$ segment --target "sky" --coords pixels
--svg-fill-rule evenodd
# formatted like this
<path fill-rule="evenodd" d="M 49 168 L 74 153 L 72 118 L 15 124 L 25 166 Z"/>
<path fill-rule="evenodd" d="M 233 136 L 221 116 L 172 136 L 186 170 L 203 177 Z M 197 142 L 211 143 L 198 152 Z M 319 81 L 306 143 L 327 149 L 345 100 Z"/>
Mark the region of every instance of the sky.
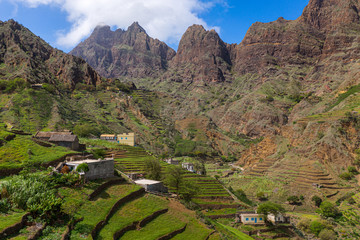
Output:
<path fill-rule="evenodd" d="M 53 46 L 66 52 L 70 51 L 81 41 L 87 38 L 97 25 L 109 25 L 114 30 L 118 28 L 125 29 L 136 20 L 144 28 L 151 37 L 160 39 L 176 50 L 181 37 L 188 27 L 194 24 L 201 24 L 208 30 L 215 29 L 226 43 L 240 43 L 244 37 L 249 27 L 255 22 L 267 22 L 274 21 L 280 17 L 290 20 L 294 20 L 299 17 L 309 0 L 259 0 L 255 1 L 239 0 L 0 0 L 0 21 L 14 19 Z"/>

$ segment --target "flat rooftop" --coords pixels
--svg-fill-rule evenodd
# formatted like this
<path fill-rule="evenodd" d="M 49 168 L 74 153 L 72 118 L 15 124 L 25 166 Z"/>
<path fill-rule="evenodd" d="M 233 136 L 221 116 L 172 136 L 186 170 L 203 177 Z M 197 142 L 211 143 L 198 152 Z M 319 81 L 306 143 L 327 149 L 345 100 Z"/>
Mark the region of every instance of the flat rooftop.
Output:
<path fill-rule="evenodd" d="M 65 164 L 70 165 L 78 165 L 84 163 L 95 163 L 109 161 L 114 161 L 114 159 L 110 158 L 105 158 L 104 160 L 100 159 L 89 159 L 77 161 L 74 161 L 68 162 Z"/>
<path fill-rule="evenodd" d="M 147 179 L 139 179 L 141 180 L 136 180 L 135 183 L 141 185 L 149 185 L 161 183 L 160 181 L 151 180 Z"/>

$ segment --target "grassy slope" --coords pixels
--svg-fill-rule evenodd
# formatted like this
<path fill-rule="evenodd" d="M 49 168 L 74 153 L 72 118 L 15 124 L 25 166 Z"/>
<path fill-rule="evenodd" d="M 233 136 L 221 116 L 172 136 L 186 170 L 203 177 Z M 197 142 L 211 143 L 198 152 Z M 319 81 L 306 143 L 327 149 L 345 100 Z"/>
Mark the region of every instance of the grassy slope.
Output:
<path fill-rule="evenodd" d="M 226 225 L 219 223 L 216 224 L 219 225 L 232 233 L 238 237 L 239 239 L 244 240 L 252 240 L 253 238 L 243 233 L 236 229 Z"/>
<path fill-rule="evenodd" d="M 4 146 L 0 147 L 0 169 L 11 168 L 17 168 L 21 167 L 24 162 L 29 161 L 35 163 L 40 163 L 49 162 L 57 159 L 73 151 L 63 147 L 52 147 L 48 148 L 40 146 L 31 140 L 31 136 L 23 136 L 17 135 L 15 139 L 6 143 Z"/>

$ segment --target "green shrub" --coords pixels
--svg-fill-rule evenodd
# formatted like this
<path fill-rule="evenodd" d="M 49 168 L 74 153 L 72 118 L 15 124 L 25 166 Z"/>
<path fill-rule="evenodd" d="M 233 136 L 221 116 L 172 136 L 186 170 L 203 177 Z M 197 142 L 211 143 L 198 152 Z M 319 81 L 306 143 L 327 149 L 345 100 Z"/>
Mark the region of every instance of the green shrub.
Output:
<path fill-rule="evenodd" d="M 23 79 L 21 78 L 16 78 L 12 80 L 0 80 L 0 90 L 5 93 L 11 93 L 15 91 L 16 90 L 24 90 L 22 89 L 27 88 L 31 85 Z"/>
<path fill-rule="evenodd" d="M 276 215 L 280 213 L 284 213 L 285 211 L 285 210 L 281 205 L 271 202 L 267 202 L 260 204 L 257 209 L 257 213 L 262 214 L 266 217 L 269 213 Z"/>
<path fill-rule="evenodd" d="M 106 155 L 106 151 L 105 149 L 97 148 L 98 149 L 94 149 L 93 148 L 92 153 L 95 159 L 99 159 L 99 158 L 103 159 Z"/>
<path fill-rule="evenodd" d="M 62 201 L 62 199 L 57 197 L 56 193 L 56 189 L 54 188 L 53 177 L 47 175 L 39 174 L 29 174 L 27 175 L 18 175 L 14 176 L 9 180 L 5 181 L 1 183 L 0 188 L 2 191 L 7 193 L 7 199 L 11 202 L 13 207 L 21 208 L 22 209 L 27 210 L 35 214 L 50 216 L 52 217 L 57 215 L 59 213 Z"/>
<path fill-rule="evenodd" d="M 84 172 L 85 173 L 89 171 L 89 168 L 87 163 L 83 163 L 79 165 L 78 165 L 76 169 L 76 171 L 80 173 L 80 172 Z"/>
<path fill-rule="evenodd" d="M 4 198 L 6 199 L 1 199 L 0 202 L 0 213 L 6 213 L 11 209 L 11 205 L 9 201 L 7 200 L 9 199 Z"/>
<path fill-rule="evenodd" d="M 313 201 L 316 207 L 320 207 L 321 203 L 322 203 L 322 199 L 318 196 L 314 195 L 316 196 L 313 196 L 311 200 Z"/>
<path fill-rule="evenodd" d="M 297 224 L 297 229 L 298 227 L 301 231 L 305 232 L 309 232 L 310 230 L 310 226 L 311 220 L 307 218 L 303 219 L 301 219 Z"/>
<path fill-rule="evenodd" d="M 337 217 L 341 216 L 341 213 L 337 207 L 333 203 L 326 201 L 325 201 L 321 203 L 319 210 L 319 212 L 323 217 L 328 218 L 332 218 L 336 219 Z"/>
<path fill-rule="evenodd" d="M 310 231 L 317 236 L 318 236 L 321 231 L 327 227 L 322 223 L 318 221 L 312 221 L 310 224 Z"/>
<path fill-rule="evenodd" d="M 344 172 L 340 174 L 339 177 L 345 180 L 351 180 L 353 178 L 353 174 L 352 174 L 348 172 Z"/>
<path fill-rule="evenodd" d="M 360 174 L 359 173 L 355 167 L 353 166 L 349 166 L 348 168 L 348 172 L 354 175 Z"/>
<path fill-rule="evenodd" d="M 333 230 L 327 229 L 323 229 L 319 234 L 319 238 L 322 240 L 335 240 L 337 239 L 337 235 L 336 234 Z"/>

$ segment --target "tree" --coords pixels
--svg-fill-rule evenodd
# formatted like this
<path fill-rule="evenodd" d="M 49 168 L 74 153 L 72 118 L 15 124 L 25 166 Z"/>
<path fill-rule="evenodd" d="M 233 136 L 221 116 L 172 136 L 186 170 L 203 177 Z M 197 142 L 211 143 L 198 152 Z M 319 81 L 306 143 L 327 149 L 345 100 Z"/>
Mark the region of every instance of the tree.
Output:
<path fill-rule="evenodd" d="M 83 163 L 79 165 L 78 165 L 76 169 L 76 171 L 80 173 L 81 172 L 85 173 L 89 171 L 89 168 L 87 163 Z"/>
<path fill-rule="evenodd" d="M 263 192 L 258 192 L 256 195 L 256 196 L 260 201 L 264 201 L 267 200 L 267 197 L 265 193 Z"/>
<path fill-rule="evenodd" d="M 157 159 L 153 158 L 146 158 L 144 164 L 145 162 L 145 167 L 144 169 L 146 173 L 147 178 L 149 178 L 155 180 L 160 180 L 161 178 L 161 167 L 160 163 Z"/>
<path fill-rule="evenodd" d="M 341 214 L 341 213 L 337 207 L 332 203 L 327 201 L 325 201 L 321 203 L 319 210 L 319 212 L 323 217 L 328 218 L 336 218 L 340 216 Z"/>
<path fill-rule="evenodd" d="M 181 184 L 180 185 L 181 196 L 185 201 L 189 202 L 193 196 L 194 196 L 198 193 L 199 189 L 194 183 L 189 180 L 183 180 Z"/>
<path fill-rule="evenodd" d="M 294 205 L 298 204 L 300 200 L 298 196 L 293 195 L 293 196 L 288 197 L 287 200 L 289 203 L 289 204 Z"/>
<path fill-rule="evenodd" d="M 166 170 L 165 175 L 165 180 L 164 180 L 167 185 L 175 189 L 178 194 L 180 189 L 182 182 L 183 184 L 183 178 L 182 174 L 184 170 L 183 170 L 181 166 L 170 165 Z"/>
<path fill-rule="evenodd" d="M 316 207 L 320 207 L 321 203 L 322 203 L 322 199 L 318 196 L 314 195 L 316 196 L 313 196 L 311 200 L 313 201 Z"/>
<path fill-rule="evenodd" d="M 276 215 L 280 213 L 284 213 L 285 211 L 285 209 L 280 205 L 269 201 L 261 204 L 260 204 L 257 210 L 257 213 L 262 214 L 263 214 L 265 219 L 267 219 L 267 215 L 269 214 L 273 214 Z"/>

